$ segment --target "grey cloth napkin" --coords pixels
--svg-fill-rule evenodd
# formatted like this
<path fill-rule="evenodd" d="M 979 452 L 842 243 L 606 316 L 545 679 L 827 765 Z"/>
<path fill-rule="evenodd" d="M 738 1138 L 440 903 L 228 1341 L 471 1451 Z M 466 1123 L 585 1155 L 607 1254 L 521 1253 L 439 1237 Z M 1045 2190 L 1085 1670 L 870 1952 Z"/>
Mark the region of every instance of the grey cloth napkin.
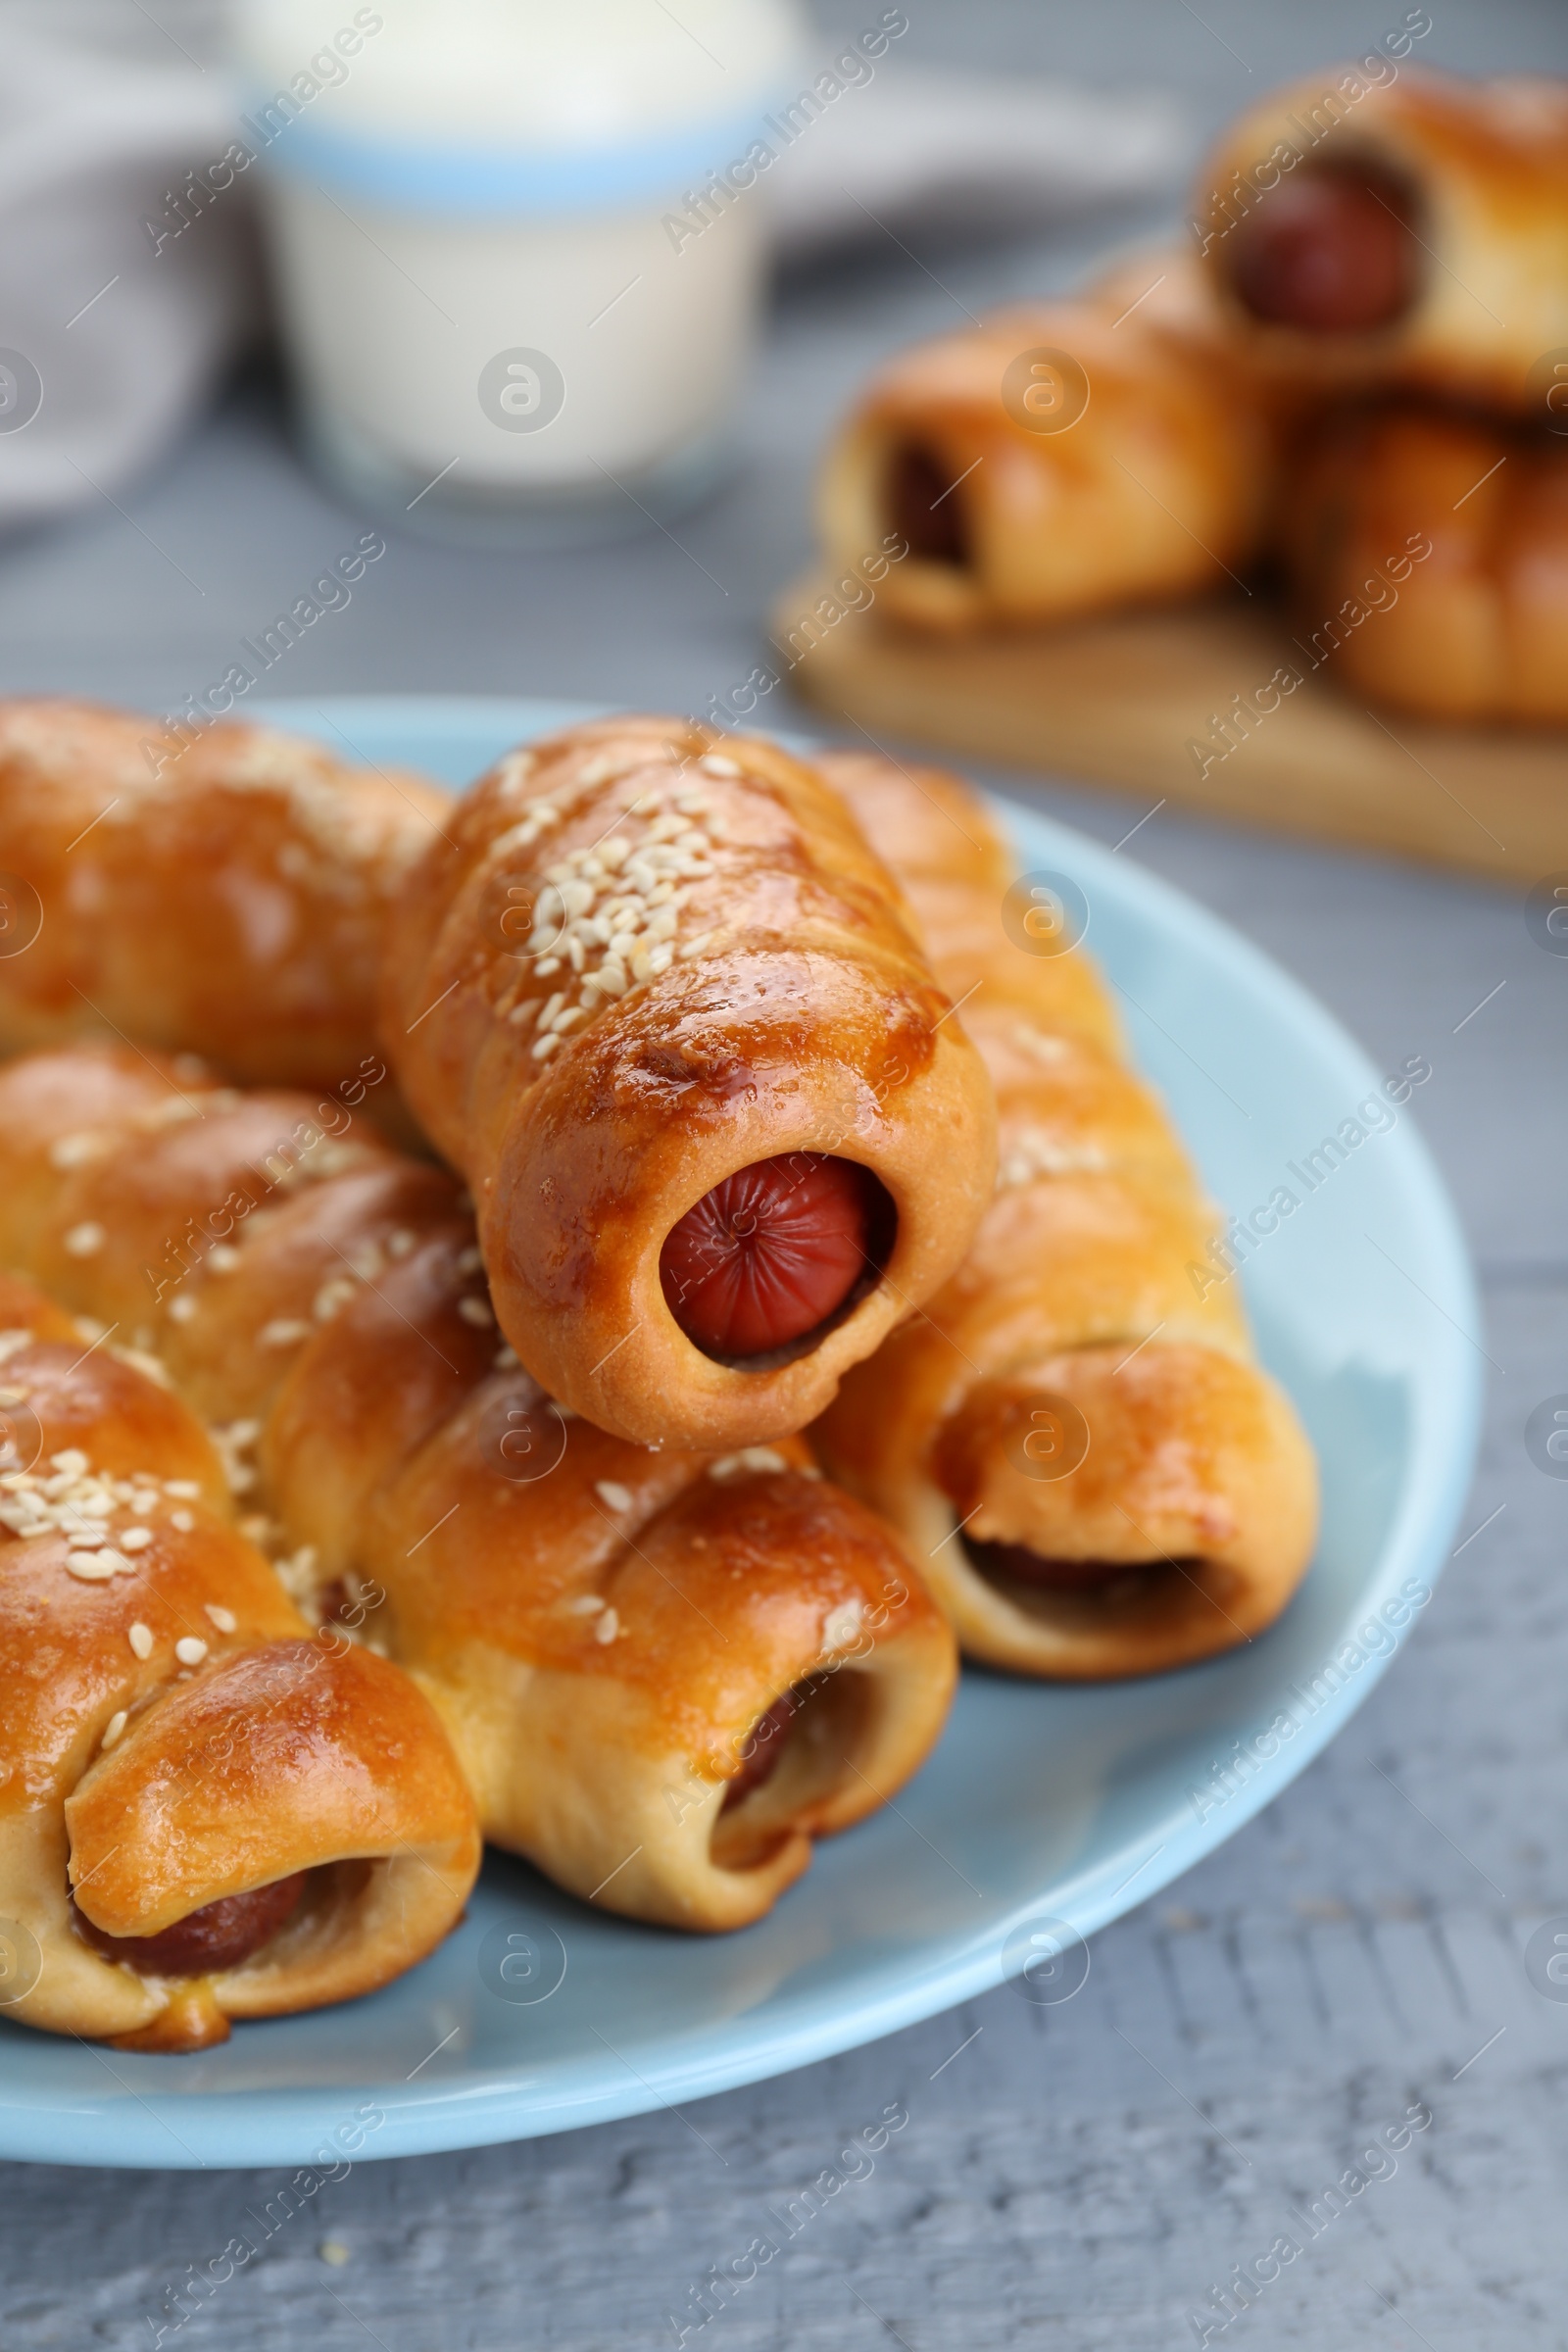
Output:
<path fill-rule="evenodd" d="M 200 408 L 237 345 L 266 326 L 253 218 L 255 172 L 193 201 L 179 194 L 192 172 L 222 182 L 212 170 L 238 131 L 238 97 L 224 66 L 225 0 L 0 0 L 0 530 L 31 524 L 121 492 L 163 454 Z M 1182 119 L 1162 97 L 1096 95 L 1064 85 L 980 79 L 920 68 L 885 53 L 872 72 L 792 115 L 764 179 L 777 250 L 789 261 L 936 221 L 969 229 L 1047 221 L 1163 191 L 1174 184 L 1189 150 Z"/>

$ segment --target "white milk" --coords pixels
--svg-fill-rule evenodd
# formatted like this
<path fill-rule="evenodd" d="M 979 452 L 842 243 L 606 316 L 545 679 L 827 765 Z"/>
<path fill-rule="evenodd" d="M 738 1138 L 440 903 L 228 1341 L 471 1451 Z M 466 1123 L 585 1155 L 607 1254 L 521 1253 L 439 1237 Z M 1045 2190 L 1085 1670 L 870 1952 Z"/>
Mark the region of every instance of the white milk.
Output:
<path fill-rule="evenodd" d="M 498 538 L 567 538 L 667 513 L 711 479 L 753 342 L 763 258 L 753 169 L 733 170 L 788 80 L 800 38 L 790 0 L 680 0 L 678 19 L 650 0 L 250 0 L 240 16 L 246 144 L 264 160 L 280 299 L 307 439 L 323 466 L 357 497 L 415 526 Z"/>

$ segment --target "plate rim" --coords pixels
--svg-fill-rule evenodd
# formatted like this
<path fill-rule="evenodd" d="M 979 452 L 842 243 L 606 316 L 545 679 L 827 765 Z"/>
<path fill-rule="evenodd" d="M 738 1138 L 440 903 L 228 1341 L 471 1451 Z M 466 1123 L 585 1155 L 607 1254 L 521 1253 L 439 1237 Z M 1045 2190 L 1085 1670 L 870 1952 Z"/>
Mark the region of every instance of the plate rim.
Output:
<path fill-rule="evenodd" d="M 432 2086 L 400 2099 L 383 2084 L 156 2092 L 108 2103 L 80 2097 L 19 2097 L 6 2085 L 0 2041 L 0 2158 L 163 2171 L 309 2162 L 357 2097 L 385 2107 L 385 2124 L 356 2157 L 377 2161 L 487 2145 L 622 2119 L 664 2105 L 708 2097 L 822 2060 L 903 2030 L 999 1985 L 998 1943 L 1039 1908 L 1027 1902 L 955 1951 L 949 1944 L 904 1971 L 895 1984 L 798 1994 L 794 2013 L 768 2026 L 747 2011 L 675 2041 L 617 2083 L 600 2059 L 496 2069 L 489 2082 Z M 1471 1480 L 1480 1439 L 1484 1387 L 1476 1344 L 1462 1345 L 1481 1324 L 1479 1296 L 1457 1211 L 1426 1141 L 1412 1119 L 1395 1134 L 1406 1196 L 1420 1203 L 1426 1272 L 1454 1330 L 1427 1430 L 1414 1432 L 1400 1505 L 1356 1606 L 1370 1611 L 1409 1575 L 1436 1587 Z M 1238 929 L 1173 884 L 1054 816 L 988 787 L 985 797 L 1015 838 L 1040 825 L 1070 849 L 1085 874 L 1114 879 L 1118 894 L 1202 943 L 1216 962 L 1250 981 L 1256 996 L 1370 1089 L 1382 1082 L 1362 1047 L 1313 993 Z M 1085 1938 L 1152 1898 L 1235 1835 L 1317 1758 L 1371 1693 L 1409 1637 L 1405 1623 L 1387 1651 L 1348 1679 L 1224 1807 L 1217 1829 L 1182 1809 L 1137 1878 L 1136 1895 L 1100 1886 L 1113 1866 L 1103 1858 L 1052 1886 L 1062 1916 Z M 617 707 L 566 698 L 448 694 L 350 694 L 257 701 L 245 716 L 327 740 L 319 721 L 346 739 L 356 720 L 409 729 L 491 727 L 521 738 Z M 778 736 L 803 748 L 828 740 L 826 731 L 792 727 Z"/>

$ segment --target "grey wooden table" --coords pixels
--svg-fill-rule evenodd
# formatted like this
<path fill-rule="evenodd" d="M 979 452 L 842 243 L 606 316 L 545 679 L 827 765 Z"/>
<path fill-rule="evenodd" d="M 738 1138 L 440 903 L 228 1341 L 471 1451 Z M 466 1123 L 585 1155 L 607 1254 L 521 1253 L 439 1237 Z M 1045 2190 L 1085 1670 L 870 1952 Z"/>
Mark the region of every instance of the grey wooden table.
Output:
<path fill-rule="evenodd" d="M 1097 1939 L 1089 1984 L 1063 2009 L 1033 2008 L 1007 1989 L 853 2055 L 752 2089 L 672 2114 L 468 2155 L 359 2167 L 273 2234 L 261 2258 L 176 2333 L 165 2296 L 274 2197 L 282 2175 L 0 2170 L 0 2348 L 179 2345 L 458 2352 L 675 2345 L 705 2271 L 733 2257 L 891 2101 L 909 2124 L 692 2342 L 725 2352 L 903 2343 L 907 2352 L 1189 2344 L 1503 2348 L 1568 2345 L 1563 2246 L 1568 2008 L 1532 1986 L 1518 1953 L 1535 1924 L 1568 1912 L 1568 1487 L 1535 1468 L 1522 1442 L 1530 1408 L 1568 1386 L 1568 1247 L 1562 1238 L 1568 966 L 1532 944 L 1519 895 L 1160 816 L 1139 832 L 1137 855 L 1262 942 L 1337 1011 L 1384 1067 L 1418 1051 L 1435 1066 L 1418 1113 L 1458 1200 L 1485 1284 L 1493 1373 L 1486 1449 L 1456 1556 L 1395 1670 L 1327 1756 L 1200 1871 Z M 399 537 L 353 601 L 291 651 L 277 692 L 406 688 L 535 692 L 696 710 L 751 667 L 769 595 L 805 560 L 810 454 L 849 388 L 874 355 L 983 302 L 1068 279 L 1094 245 L 1083 233 L 997 250 L 884 250 L 784 290 L 743 424 L 745 462 L 728 491 L 670 537 L 548 559 L 459 555 Z M 245 387 L 155 482 L 53 534 L 0 549 L 0 685 L 87 691 L 166 707 L 224 668 L 235 643 L 296 595 L 359 526 L 301 474 L 268 385 Z M 1098 6 L 911 0 L 911 53 L 1165 87 L 1186 96 L 1200 131 L 1271 78 L 1374 41 L 1405 13 L 1391 0 L 1292 10 L 1281 0 L 1098 0 Z M 1543 0 L 1434 0 L 1427 58 L 1468 69 L 1568 71 L 1568 20 Z M 1142 808 L 1063 788 L 1037 796 L 1068 820 L 1115 841 Z M 1283 2236 L 1301 2246 L 1248 2307 L 1213 2298 Z M 1354 2167 L 1376 2135 L 1413 2108 L 1431 2119 L 1402 2150 Z"/>

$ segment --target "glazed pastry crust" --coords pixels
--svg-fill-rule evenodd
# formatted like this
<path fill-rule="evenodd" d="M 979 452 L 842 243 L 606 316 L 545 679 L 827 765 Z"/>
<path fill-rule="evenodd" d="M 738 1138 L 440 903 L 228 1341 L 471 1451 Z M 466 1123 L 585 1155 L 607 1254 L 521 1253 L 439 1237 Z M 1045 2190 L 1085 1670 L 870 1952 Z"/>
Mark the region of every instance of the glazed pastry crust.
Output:
<path fill-rule="evenodd" d="M 1275 92 L 1232 122 L 1203 164 L 1194 188 L 1193 226 L 1240 362 L 1282 383 L 1318 389 L 1394 384 L 1524 413 L 1535 404 L 1537 362 L 1568 345 L 1568 84 L 1525 77 L 1478 83 L 1402 65 L 1396 79 L 1370 88 L 1351 67 Z M 1227 272 L 1237 224 L 1269 200 L 1270 186 L 1326 164 L 1378 166 L 1409 190 L 1421 257 L 1419 288 L 1410 307 L 1390 325 L 1368 333 L 1309 334 L 1253 318 L 1234 297 Z M 1344 72 L 1362 87 L 1360 96 L 1342 85 Z"/>
<path fill-rule="evenodd" d="M 1328 659 L 1342 688 L 1423 716 L 1461 723 L 1568 724 L 1568 441 L 1410 403 L 1387 402 L 1337 416 L 1324 426 L 1291 478 L 1280 534 L 1299 637 Z"/>
<path fill-rule="evenodd" d="M 0 1274 L 1 1378 L 12 1458 L 33 1462 L 0 1475 L 0 1673 L 8 1698 L 0 1734 L 0 1884 L 7 1915 L 26 1930 L 41 1956 L 37 1977 L 10 2013 L 46 2030 L 156 2048 L 193 2047 L 223 2038 L 233 2018 L 294 2013 L 373 1990 L 424 1957 L 458 1921 L 480 1856 L 472 1804 L 436 1714 L 405 1674 L 344 1641 L 314 1636 L 262 1554 L 233 1528 L 223 1466 L 192 1412 L 135 1361 L 97 1346 L 32 1284 Z M 155 1936 L 198 1909 L 303 1872 L 311 1874 L 299 1910 L 246 1961 L 195 1978 L 161 1978 L 105 1956 L 77 1931 L 71 1907 L 111 1937 Z"/>
<path fill-rule="evenodd" d="M 404 1159 L 361 1120 L 313 1138 L 315 1098 L 241 1094 L 124 1048 L 40 1054 L 0 1069 L 0 1259 L 23 1267 L 143 1350 L 211 1423 L 254 1521 L 310 1620 L 341 1621 L 413 1673 L 445 1724 L 491 1839 L 526 1856 L 574 1892 L 644 1920 L 713 1931 L 759 1919 L 808 1864 L 814 1837 L 851 1826 L 895 1793 L 934 1745 L 951 1702 L 957 1663 L 952 1633 L 886 1525 L 821 1478 L 800 1441 L 723 1454 L 639 1447 L 569 1415 L 522 1370 L 494 1322 L 467 1205 L 455 1177 Z M 752 1761 L 760 1724 L 784 1700 L 797 1705 L 772 1777 L 725 1806 Z"/>
<path fill-rule="evenodd" d="M 635 1442 L 729 1448 L 789 1434 L 822 1408 L 842 1376 L 953 1271 L 972 1237 L 992 1177 L 995 1116 L 983 1068 L 920 955 L 894 884 L 821 779 L 774 745 L 662 718 L 633 716 L 584 724 L 503 760 L 461 803 L 412 877 L 388 939 L 385 1033 L 397 1072 L 418 1119 L 472 1189 L 497 1315 L 527 1369 L 572 1409 Z M 823 1332 L 780 1361 L 723 1362 L 700 1350 L 679 1328 L 660 1286 L 662 1245 L 684 1213 L 738 1168 L 793 1152 L 835 1155 L 869 1168 L 894 1200 L 898 1230 L 887 1265 Z"/>
<path fill-rule="evenodd" d="M 969 1258 L 931 1304 L 851 1379 L 812 1435 L 833 1474 L 894 1521 L 971 1655 L 1024 1672 L 1084 1681 L 1156 1671 L 1228 1649 L 1273 1622 L 1304 1573 L 1316 1538 L 1316 1477 L 1311 1452 L 1286 1397 L 1252 1360 L 1237 1284 L 1218 1279 L 1207 1247 L 1217 1223 L 1160 1105 L 1122 1060 L 1113 1009 L 1082 949 L 1038 956 L 1013 945 L 1000 918 L 1014 862 L 976 800 L 951 776 L 846 752 L 820 762 L 901 876 L 943 978 L 976 988 L 962 1011 L 996 1084 L 1000 1118 L 1000 1186 Z M 1098 1563 L 1091 1583 L 1024 1581 L 969 1553 L 969 1544 L 1022 1546 L 1058 1568 Z"/>
<path fill-rule="evenodd" d="M 1133 604 L 1225 589 L 1253 558 L 1263 523 L 1274 436 L 1268 413 L 1247 373 L 1223 346 L 1181 256 L 1129 265 L 1078 299 L 1012 310 L 893 358 L 861 394 L 826 457 L 818 494 L 819 531 L 835 564 L 854 567 L 886 543 L 895 517 L 891 484 L 901 450 L 918 449 L 945 485 L 930 510 L 953 503 L 961 516 L 965 561 L 933 560 L 917 548 L 893 561 L 876 588 L 880 607 L 898 621 L 945 633 L 1066 620 Z M 1066 370 L 1047 361 L 1036 397 L 1048 401 L 1043 422 L 1080 411 L 1059 429 L 1034 429 L 1021 371 L 1031 351 L 1066 356 Z"/>
<path fill-rule="evenodd" d="M 351 765 L 312 743 L 266 728 L 223 720 L 184 743 L 155 719 L 61 699 L 0 702 L 0 874 L 23 889 L 13 921 L 42 924 L 26 952 L 0 956 L 0 1048 L 12 1053 L 86 1035 L 124 1035 L 157 1047 L 200 1053 L 244 1081 L 350 1088 L 377 1064 L 376 989 L 387 911 L 403 878 L 442 820 L 448 800 L 421 778 Z"/>

